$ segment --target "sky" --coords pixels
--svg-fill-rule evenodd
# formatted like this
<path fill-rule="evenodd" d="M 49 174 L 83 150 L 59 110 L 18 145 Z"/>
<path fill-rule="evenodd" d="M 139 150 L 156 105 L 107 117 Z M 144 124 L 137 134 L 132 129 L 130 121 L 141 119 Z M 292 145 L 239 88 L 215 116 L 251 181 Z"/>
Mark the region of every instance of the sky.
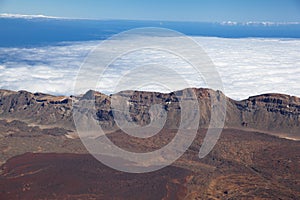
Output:
<path fill-rule="evenodd" d="M 74 18 L 113 19 L 149 20 L 178 21 L 200 21 L 211 22 L 234 21 L 238 22 L 255 21 L 288 22 L 300 22 L 300 0 L 42 0 L 0 0 L 0 13 L 23 14 L 35 15 L 38 14 L 52 16 Z"/>

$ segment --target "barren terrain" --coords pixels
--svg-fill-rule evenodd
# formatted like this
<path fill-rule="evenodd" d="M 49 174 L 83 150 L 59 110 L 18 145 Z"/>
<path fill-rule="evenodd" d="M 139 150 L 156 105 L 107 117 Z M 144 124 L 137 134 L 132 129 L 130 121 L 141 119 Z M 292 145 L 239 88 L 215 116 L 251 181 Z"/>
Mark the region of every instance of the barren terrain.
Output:
<path fill-rule="evenodd" d="M 169 143 L 176 134 L 180 113 L 177 101 L 179 95 L 141 92 L 134 92 L 131 101 L 130 113 L 136 123 L 143 126 L 148 124 L 150 119 L 149 108 L 154 103 L 164 105 L 168 113 L 167 125 L 157 134 L 149 138 L 139 138 L 130 136 L 117 128 L 110 110 L 110 97 L 97 92 L 91 91 L 81 97 L 58 97 L 38 93 L 34 94 L 27 92 L 0 91 L 0 161 L 2 165 L 0 176 L 0 199 L 300 199 L 300 144 L 299 140 L 300 122 L 300 104 L 299 98 L 286 95 L 272 94 L 262 95 L 242 101 L 234 101 L 217 92 L 205 89 L 194 89 L 197 94 L 202 113 L 198 133 L 193 143 L 181 158 L 176 161 L 172 165 L 158 171 L 144 174 L 132 174 L 113 170 L 94 159 L 87 151 L 78 136 L 72 120 L 72 102 L 81 98 L 95 97 L 97 111 L 94 115 L 105 128 L 107 135 L 113 143 L 122 148 L 134 152 L 149 152 L 160 148 Z M 225 98 L 227 103 L 227 112 L 225 125 L 220 138 L 211 152 L 204 159 L 199 159 L 198 154 L 205 135 L 210 118 L 208 114 L 210 110 L 209 96 L 213 96 L 219 99 Z"/>

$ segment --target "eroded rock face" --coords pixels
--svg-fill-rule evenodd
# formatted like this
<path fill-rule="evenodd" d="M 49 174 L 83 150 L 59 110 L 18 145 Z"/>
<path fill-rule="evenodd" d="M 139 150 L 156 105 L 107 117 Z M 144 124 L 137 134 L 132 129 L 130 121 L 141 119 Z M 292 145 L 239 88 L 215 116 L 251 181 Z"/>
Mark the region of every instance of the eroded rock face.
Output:
<path fill-rule="evenodd" d="M 227 97 L 221 92 L 208 89 L 200 89 L 192 88 L 166 94 L 155 92 L 129 91 L 120 92 L 110 96 L 94 91 L 89 91 L 81 97 L 73 97 L 55 96 L 39 93 L 34 94 L 24 91 L 15 92 L 4 90 L 0 90 L 0 117 L 16 119 L 37 124 L 63 126 L 64 128 L 75 129 L 72 113 L 72 102 L 79 102 L 83 103 L 91 101 L 95 102 L 96 111 L 92 109 L 88 110 L 101 125 L 104 130 L 114 130 L 118 128 L 115 122 L 113 113 L 111 108 L 112 100 L 117 101 L 124 97 L 128 98 L 129 115 L 127 117 L 133 122 L 144 127 L 151 122 L 151 115 L 150 110 L 152 105 L 160 105 L 163 110 L 167 112 L 167 119 L 164 128 L 175 129 L 179 127 L 181 118 L 182 110 L 180 103 L 182 101 L 188 101 L 194 93 L 199 103 L 200 117 L 199 128 L 208 128 L 211 118 L 212 108 L 211 100 L 218 102 L 225 100 L 227 105 L 225 127 L 230 128 L 256 129 L 256 130 L 290 134 L 294 137 L 299 135 L 300 125 L 300 99 L 292 96 L 279 94 L 267 94 L 251 97 L 245 100 L 239 101 L 235 101 Z"/>
<path fill-rule="evenodd" d="M 0 117 L 7 119 L 15 119 L 22 120 L 29 123 L 33 123 L 39 125 L 54 125 L 64 127 L 70 129 L 74 128 L 72 120 L 72 115 L 71 111 L 72 107 L 72 98 L 68 97 L 47 95 L 48 94 L 36 93 L 34 94 L 29 92 L 23 91 L 15 92 L 4 90 L 0 90 Z"/>
<path fill-rule="evenodd" d="M 240 102 L 236 102 L 237 107 L 241 114 L 240 120 L 241 120 L 243 126 L 253 128 L 260 130 L 275 131 L 290 133 L 299 133 L 300 127 L 300 99 L 296 97 L 286 95 L 278 94 L 265 94 L 263 95 L 255 96 L 248 99 Z"/>

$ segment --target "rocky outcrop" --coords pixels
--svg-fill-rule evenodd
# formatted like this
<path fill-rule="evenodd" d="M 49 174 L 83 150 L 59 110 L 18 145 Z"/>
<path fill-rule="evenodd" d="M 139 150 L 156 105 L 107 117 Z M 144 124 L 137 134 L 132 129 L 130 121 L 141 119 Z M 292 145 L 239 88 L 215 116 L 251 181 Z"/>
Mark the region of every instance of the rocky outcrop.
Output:
<path fill-rule="evenodd" d="M 52 125 L 64 127 L 70 129 L 74 129 L 71 110 L 72 110 L 72 97 L 56 96 L 39 93 L 31 93 L 26 91 L 22 91 L 16 92 L 4 90 L 0 90 L 0 117 L 6 119 L 16 119 L 20 120 L 38 125 Z"/>
<path fill-rule="evenodd" d="M 103 128 L 108 130 L 117 128 L 114 118 L 113 110 L 111 109 L 112 101 L 119 101 L 125 97 L 127 98 L 128 114 L 128 119 L 137 124 L 144 126 L 151 122 L 151 106 L 158 105 L 167 113 L 167 119 L 165 124 L 165 128 L 174 129 L 178 128 L 181 120 L 182 108 L 180 102 L 188 101 L 195 96 L 199 102 L 200 118 L 199 124 L 200 128 L 207 128 L 210 123 L 212 111 L 214 112 L 211 101 L 219 102 L 226 101 L 226 115 L 225 128 L 252 129 L 268 132 L 273 132 L 289 134 L 293 136 L 298 136 L 300 131 L 300 98 L 281 94 L 267 94 L 251 97 L 245 100 L 237 101 L 231 99 L 225 96 L 222 92 L 209 89 L 200 89 L 192 88 L 170 93 L 166 93 L 135 91 L 124 91 L 110 96 L 91 90 L 82 96 L 74 97 L 55 96 L 39 93 L 32 93 L 24 91 L 17 92 L 5 90 L 0 90 L 0 118 L 12 119 L 16 119 L 36 124 L 61 126 L 65 128 L 75 129 L 72 114 L 72 103 L 93 101 L 96 109 L 89 108 L 93 115 L 99 122 Z M 190 113 L 184 113 L 186 116 Z"/>
<path fill-rule="evenodd" d="M 235 102 L 235 104 L 238 109 L 240 114 L 239 121 L 243 127 L 252 128 L 260 130 L 264 130 L 277 132 L 292 133 L 300 133 L 300 99 L 296 97 L 287 95 L 279 94 L 263 94 L 265 95 L 254 96 L 240 102 Z"/>

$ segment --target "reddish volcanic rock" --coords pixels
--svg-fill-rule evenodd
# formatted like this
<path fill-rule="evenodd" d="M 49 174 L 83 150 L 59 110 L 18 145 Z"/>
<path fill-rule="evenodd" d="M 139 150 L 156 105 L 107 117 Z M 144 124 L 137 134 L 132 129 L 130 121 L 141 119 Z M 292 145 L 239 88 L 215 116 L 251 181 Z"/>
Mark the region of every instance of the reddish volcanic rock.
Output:
<path fill-rule="evenodd" d="M 133 174 L 116 171 L 102 164 L 89 155 L 79 154 L 38 154 L 26 153 L 26 154 L 12 158 L 6 164 L 2 166 L 3 170 L 0 180 L 0 199 L 60 199 L 167 199 L 181 199 L 185 196 L 187 191 L 184 185 L 187 178 L 191 172 L 187 170 L 171 166 L 155 172 L 140 174 Z"/>

